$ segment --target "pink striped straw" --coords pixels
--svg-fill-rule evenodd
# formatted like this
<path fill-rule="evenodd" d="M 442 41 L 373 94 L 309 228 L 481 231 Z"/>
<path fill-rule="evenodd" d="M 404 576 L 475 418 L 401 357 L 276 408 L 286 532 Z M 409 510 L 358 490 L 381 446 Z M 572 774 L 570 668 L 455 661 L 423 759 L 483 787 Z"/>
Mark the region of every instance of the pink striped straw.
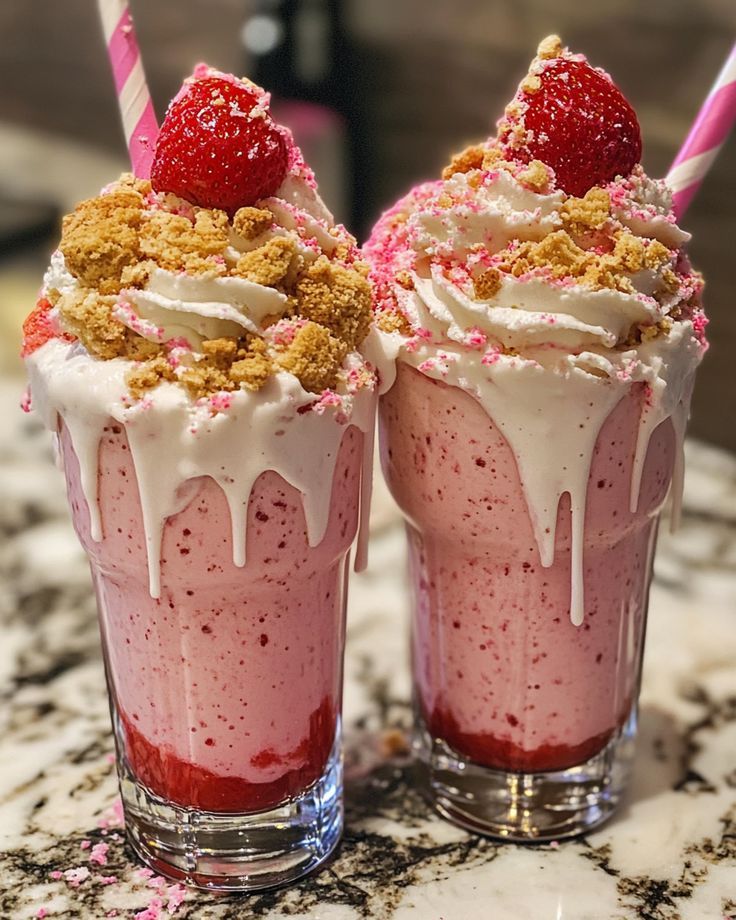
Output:
<path fill-rule="evenodd" d="M 720 74 L 703 104 L 687 137 L 675 159 L 666 178 L 667 183 L 673 191 L 674 211 L 678 220 L 684 214 L 728 136 L 736 119 L 736 46 L 735 42 Z"/>
<path fill-rule="evenodd" d="M 149 178 L 158 129 L 157 120 L 146 81 L 139 49 L 130 12 L 126 0 L 97 0 L 117 95 L 127 145 L 134 174 L 140 178 Z"/>

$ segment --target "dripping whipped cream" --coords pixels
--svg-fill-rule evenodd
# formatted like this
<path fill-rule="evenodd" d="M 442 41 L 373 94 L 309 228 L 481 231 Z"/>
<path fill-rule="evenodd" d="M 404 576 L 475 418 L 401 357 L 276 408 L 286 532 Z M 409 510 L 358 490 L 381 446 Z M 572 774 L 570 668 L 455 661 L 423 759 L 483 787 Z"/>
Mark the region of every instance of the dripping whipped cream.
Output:
<path fill-rule="evenodd" d="M 163 382 L 142 401 L 130 402 L 124 377 L 131 363 L 120 359 L 104 362 L 95 361 L 79 346 L 52 339 L 27 359 L 33 405 L 49 429 L 57 432 L 60 422 L 66 426 L 79 464 L 82 489 L 89 510 L 91 539 L 104 540 L 104 520 L 97 501 L 99 444 L 111 419 L 124 426 L 136 472 L 143 515 L 151 597 L 160 597 L 160 550 L 165 521 L 181 509 L 182 487 L 191 480 L 208 475 L 223 489 L 231 514 L 233 563 L 245 566 L 247 504 L 254 484 L 262 473 L 272 469 L 302 494 L 309 544 L 318 545 L 324 536 L 328 522 L 335 465 L 344 433 L 351 424 L 363 432 L 365 446 L 362 477 L 361 530 L 364 534 L 370 495 L 375 394 L 368 386 L 342 401 L 341 406 L 298 411 L 315 403 L 315 395 L 306 392 L 291 374 L 276 373 L 257 394 L 242 391 L 226 394 L 228 406 L 213 415 L 208 404 L 195 405 L 177 384 Z"/>

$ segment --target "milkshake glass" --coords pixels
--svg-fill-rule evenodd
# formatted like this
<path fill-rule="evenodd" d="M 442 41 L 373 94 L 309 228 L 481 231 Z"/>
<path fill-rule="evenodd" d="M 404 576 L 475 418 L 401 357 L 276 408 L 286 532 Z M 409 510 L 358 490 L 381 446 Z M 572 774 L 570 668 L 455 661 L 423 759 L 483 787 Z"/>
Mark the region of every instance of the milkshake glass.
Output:
<path fill-rule="evenodd" d="M 549 164 L 527 158 L 505 137 L 502 121 L 500 138 L 466 151 L 454 160 L 442 181 L 419 186 L 382 218 L 366 248 L 378 289 L 379 358 L 385 371 L 379 417 L 382 465 L 389 487 L 406 520 L 412 600 L 412 657 L 416 722 L 414 745 L 432 801 L 441 814 L 470 829 L 509 840 L 547 840 L 573 835 L 595 826 L 610 815 L 622 793 L 632 760 L 650 578 L 659 513 L 670 489 L 677 506 L 682 482 L 682 442 L 695 369 L 705 349 L 699 282 L 681 248 L 687 237 L 673 222 L 669 193 L 632 162 L 630 169 L 573 196 L 558 186 Z M 542 79 L 549 66 L 584 61 L 549 42 L 532 65 L 530 76 Z"/>
<path fill-rule="evenodd" d="M 346 596 L 351 545 L 367 510 L 375 400 L 373 372 L 357 351 L 369 324 L 370 289 L 352 237 L 332 221 L 288 132 L 272 124 L 285 147 L 284 171 L 274 189 L 240 208 L 194 203 L 154 183 L 123 177 L 67 218 L 37 309 L 26 324 L 25 352 L 33 404 L 56 437 L 76 532 L 89 558 L 97 600 L 127 833 L 136 852 L 157 871 L 202 887 L 246 890 L 289 882 L 322 863 L 338 843 L 342 828 L 341 698 Z M 247 118 L 248 94 L 268 105 L 264 93 L 233 78 L 200 69 L 179 100 L 207 81 Z M 97 241 L 102 253 L 114 230 L 116 239 L 131 238 L 126 278 L 108 261 L 104 268 L 79 252 Z"/>

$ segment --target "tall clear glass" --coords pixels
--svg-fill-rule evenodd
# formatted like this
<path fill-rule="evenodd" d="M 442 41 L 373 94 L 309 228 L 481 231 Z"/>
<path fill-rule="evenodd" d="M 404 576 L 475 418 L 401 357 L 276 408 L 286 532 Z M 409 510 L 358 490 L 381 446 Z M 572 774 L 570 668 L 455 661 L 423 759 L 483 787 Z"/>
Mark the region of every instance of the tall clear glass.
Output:
<path fill-rule="evenodd" d="M 472 830 L 511 840 L 544 840 L 573 835 L 596 826 L 613 812 L 626 781 L 632 757 L 652 560 L 658 518 L 673 472 L 674 435 L 670 422 L 663 423 L 652 436 L 644 469 L 638 511 L 628 511 L 633 464 L 644 387 L 634 386 L 606 419 L 596 444 L 588 486 L 584 547 L 585 618 L 579 627 L 570 621 L 571 546 L 569 502 L 565 494 L 559 508 L 554 564 L 542 567 L 514 455 L 508 444 L 480 404 L 464 390 L 439 382 L 400 362 L 396 382 L 380 403 L 381 457 L 387 482 L 406 519 L 413 604 L 412 651 L 416 717 L 415 746 L 433 802 L 442 814 Z M 545 464 L 545 445 L 539 444 L 539 464 Z"/>
<path fill-rule="evenodd" d="M 180 497 L 182 510 L 165 522 L 161 556 L 161 597 L 150 596 L 143 521 L 134 465 L 124 429 L 111 420 L 100 445 L 98 484 L 103 540 L 91 540 L 89 514 L 79 479 L 79 466 L 67 430 L 61 425 L 60 440 L 75 528 L 89 557 L 97 597 L 126 825 L 132 845 L 145 861 L 165 875 L 215 889 L 257 889 L 291 881 L 323 863 L 339 841 L 342 825 L 341 703 L 345 613 L 349 549 L 357 529 L 363 434 L 353 426 L 343 436 L 334 475 L 329 522 L 321 544 L 309 547 L 301 494 L 271 470 L 263 473 L 254 485 L 248 508 L 246 566 L 233 566 L 230 512 L 222 491 L 211 478 L 189 480 Z"/>

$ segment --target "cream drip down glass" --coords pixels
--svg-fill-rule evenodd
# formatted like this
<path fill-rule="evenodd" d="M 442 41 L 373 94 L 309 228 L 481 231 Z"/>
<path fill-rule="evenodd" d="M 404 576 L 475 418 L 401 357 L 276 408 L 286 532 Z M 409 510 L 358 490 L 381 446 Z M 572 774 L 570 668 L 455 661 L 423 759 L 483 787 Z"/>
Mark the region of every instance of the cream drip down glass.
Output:
<path fill-rule="evenodd" d="M 573 196 L 557 185 L 551 165 L 531 157 L 502 123 L 500 138 L 462 152 L 439 180 L 417 187 L 381 218 L 366 248 L 378 294 L 377 362 L 383 371 L 379 423 L 383 472 L 406 521 L 412 601 L 412 660 L 416 718 L 415 747 L 432 801 L 441 813 L 465 827 L 505 839 L 542 840 L 570 836 L 595 826 L 613 812 L 631 766 L 652 562 L 659 513 L 669 492 L 677 511 L 682 483 L 682 443 L 695 370 L 705 350 L 699 276 L 692 272 L 682 247 L 689 237 L 675 225 L 665 184 L 648 179 L 638 164 Z M 506 119 L 519 118 L 531 88 L 551 65 L 587 62 L 545 42 Z"/>
<path fill-rule="evenodd" d="M 157 871 L 203 887 L 247 890 L 289 882 L 323 862 L 338 843 L 342 827 L 341 700 L 345 610 L 350 548 L 368 506 L 375 399 L 374 374 L 359 352 L 370 317 L 370 288 L 353 239 L 328 213 L 289 133 L 277 127 L 289 159 L 274 191 L 235 211 L 199 204 L 126 175 L 68 216 L 36 310 L 26 323 L 25 353 L 33 405 L 57 439 L 75 527 L 89 558 L 98 605 L 127 833 L 136 851 Z M 258 97 L 267 114 L 267 97 L 251 85 L 201 69 L 196 79 L 214 79 Z"/>

